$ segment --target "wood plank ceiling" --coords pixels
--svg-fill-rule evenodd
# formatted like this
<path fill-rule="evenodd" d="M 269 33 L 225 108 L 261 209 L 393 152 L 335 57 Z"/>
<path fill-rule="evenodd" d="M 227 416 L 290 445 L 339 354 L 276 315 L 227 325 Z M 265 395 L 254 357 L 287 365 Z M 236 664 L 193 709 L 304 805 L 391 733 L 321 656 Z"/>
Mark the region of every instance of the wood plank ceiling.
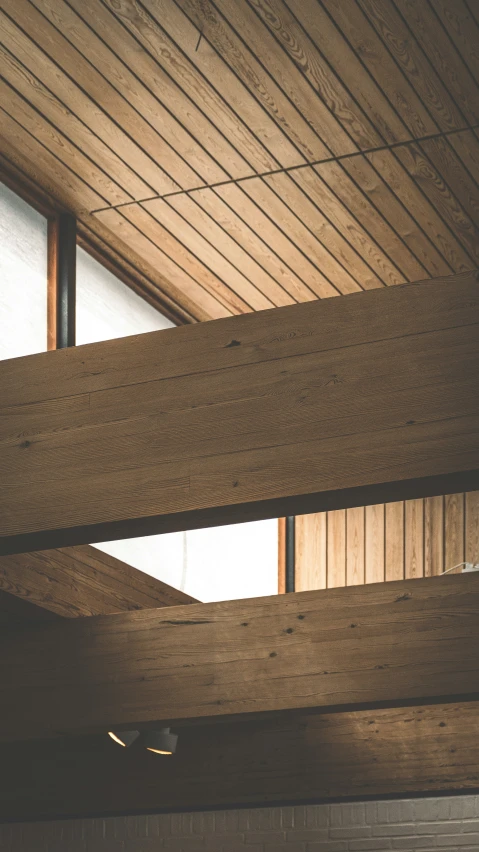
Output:
<path fill-rule="evenodd" d="M 4 172 L 20 176 L 79 217 L 82 236 L 111 252 L 146 282 L 150 300 L 176 306 L 183 321 L 207 319 L 460 272 L 479 266 L 479 0 L 209 0 L 1 0 L 0 158 Z"/>

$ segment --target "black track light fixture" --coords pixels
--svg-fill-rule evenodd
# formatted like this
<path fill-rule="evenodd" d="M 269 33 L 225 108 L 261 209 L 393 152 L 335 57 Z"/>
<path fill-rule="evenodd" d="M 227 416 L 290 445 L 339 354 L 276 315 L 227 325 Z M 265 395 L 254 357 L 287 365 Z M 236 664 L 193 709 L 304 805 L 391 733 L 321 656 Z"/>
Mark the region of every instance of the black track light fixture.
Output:
<path fill-rule="evenodd" d="M 109 730 L 108 734 L 112 740 L 122 746 L 127 748 L 131 746 L 140 736 L 140 731 L 125 731 L 118 733 L 113 732 Z"/>
<path fill-rule="evenodd" d="M 147 750 L 156 754 L 167 755 L 171 755 L 175 753 L 177 744 L 178 736 L 170 732 L 170 728 L 162 728 L 157 730 L 151 730 L 142 732 L 136 731 L 128 731 L 118 732 L 109 731 L 108 734 L 113 741 L 122 746 L 127 748 L 136 742 Z"/>
<path fill-rule="evenodd" d="M 178 736 L 170 732 L 170 728 L 164 728 L 154 731 L 148 731 L 143 734 L 143 746 L 149 751 L 159 754 L 166 755 L 175 754 Z"/>

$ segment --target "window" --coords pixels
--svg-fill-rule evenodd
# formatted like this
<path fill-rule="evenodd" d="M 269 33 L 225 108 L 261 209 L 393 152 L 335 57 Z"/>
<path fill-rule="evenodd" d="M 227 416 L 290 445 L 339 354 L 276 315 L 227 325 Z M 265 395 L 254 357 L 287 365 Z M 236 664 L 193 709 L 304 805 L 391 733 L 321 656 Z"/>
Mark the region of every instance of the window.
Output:
<path fill-rule="evenodd" d="M 0 359 L 14 358 L 46 350 L 47 346 L 47 220 L 4 185 L 0 183 L 0 321 L 1 325 L 0 344 Z"/>
<path fill-rule="evenodd" d="M 82 249 L 77 247 L 76 343 L 79 345 L 172 327 L 171 322 Z"/>
<path fill-rule="evenodd" d="M 203 601 L 223 600 L 277 594 L 278 537 L 276 520 L 265 521 L 101 543 L 95 546 L 125 562 Z M 80 248 L 77 248 L 77 320 L 76 339 L 78 345 L 171 327 L 172 323 Z"/>

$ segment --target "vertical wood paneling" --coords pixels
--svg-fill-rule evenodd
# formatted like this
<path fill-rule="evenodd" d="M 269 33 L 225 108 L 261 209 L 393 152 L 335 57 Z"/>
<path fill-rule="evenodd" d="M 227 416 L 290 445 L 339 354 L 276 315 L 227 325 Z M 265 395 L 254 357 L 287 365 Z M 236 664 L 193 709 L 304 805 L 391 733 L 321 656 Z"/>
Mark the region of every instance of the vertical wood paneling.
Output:
<path fill-rule="evenodd" d="M 465 557 L 464 550 L 464 494 L 454 494 L 445 496 L 445 546 L 444 569 L 448 570 L 454 566 L 464 561 Z"/>
<path fill-rule="evenodd" d="M 278 518 L 278 594 L 284 594 L 286 591 L 286 518 Z M 296 529 L 301 520 L 302 519 L 298 518 L 296 524 Z"/>
<path fill-rule="evenodd" d="M 327 588 L 346 586 L 346 510 L 336 510 L 328 513 L 327 524 L 328 524 L 327 547 Z"/>
<path fill-rule="evenodd" d="M 346 514 L 346 585 L 351 585 L 364 584 L 365 580 L 365 507 L 349 508 Z"/>
<path fill-rule="evenodd" d="M 406 501 L 405 506 L 405 579 L 415 578 L 424 576 L 424 499 Z"/>
<path fill-rule="evenodd" d="M 327 542 L 327 514 L 323 512 L 296 517 L 295 534 L 295 591 L 302 591 L 327 588 L 327 556 L 326 552 Z"/>
<path fill-rule="evenodd" d="M 404 523 L 405 505 L 403 500 L 398 502 L 385 504 L 385 580 L 403 580 L 405 576 L 404 567 Z"/>
<path fill-rule="evenodd" d="M 425 499 L 424 516 L 424 570 L 425 576 L 433 576 L 442 574 L 444 570 L 444 496 L 438 496 Z"/>
<path fill-rule="evenodd" d="M 465 495 L 465 560 L 474 564 L 479 563 L 479 492 L 472 492 Z"/>
<path fill-rule="evenodd" d="M 297 591 L 346 585 L 351 585 L 437 575 L 463 561 L 479 563 L 479 492 L 466 493 L 391 503 L 296 517 L 296 587 Z"/>
<path fill-rule="evenodd" d="M 385 509 L 384 504 L 376 504 L 378 505 L 367 506 L 365 510 L 366 525 L 365 542 L 365 583 L 383 582 L 385 578 Z"/>

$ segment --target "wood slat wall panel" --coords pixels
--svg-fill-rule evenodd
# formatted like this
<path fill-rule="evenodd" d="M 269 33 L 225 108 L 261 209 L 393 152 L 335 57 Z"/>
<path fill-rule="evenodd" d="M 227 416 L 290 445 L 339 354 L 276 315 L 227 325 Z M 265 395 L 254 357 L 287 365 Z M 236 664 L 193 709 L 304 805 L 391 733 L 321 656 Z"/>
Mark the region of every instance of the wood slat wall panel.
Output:
<path fill-rule="evenodd" d="M 327 587 L 327 542 L 326 513 L 316 513 L 309 515 L 298 516 L 295 531 L 295 560 L 304 566 L 304 570 L 296 574 L 295 591 L 305 591 L 312 588 L 323 589 Z"/>
<path fill-rule="evenodd" d="M 329 512 L 328 519 L 327 550 L 327 588 L 342 587 L 346 585 L 346 510 L 343 509 Z"/>
<path fill-rule="evenodd" d="M 447 570 L 459 564 L 465 560 L 464 543 L 464 514 L 465 494 L 454 494 L 452 495 L 446 495 L 444 516 L 445 526 L 444 553 L 445 569 Z"/>
<path fill-rule="evenodd" d="M 303 28 L 288 6 L 280 0 L 248 0 L 261 20 L 272 33 L 287 55 L 298 68 L 302 80 L 307 80 L 313 91 L 317 92 L 321 100 L 321 106 L 325 103 L 335 118 L 348 134 L 351 140 L 360 148 L 373 147 L 381 143 L 382 138 L 367 114 L 370 110 L 361 110 L 348 90 L 335 72 L 331 64 L 327 64 L 310 36 L 311 29 L 317 32 L 325 24 L 330 23 L 315 3 L 313 12 L 311 3 L 298 4 L 297 14 L 311 14 L 306 27 Z M 290 88 L 290 97 L 297 97 L 295 90 Z M 332 152 L 337 141 L 328 142 Z M 328 33 L 323 31 L 323 38 L 326 42 L 331 26 Z M 313 120 L 321 120 L 321 114 Z M 320 125 L 320 133 L 324 131 L 324 127 Z M 278 78 L 277 68 L 273 75 Z M 312 116 L 306 111 L 311 122 Z M 283 86 L 287 91 L 288 86 Z"/>
<path fill-rule="evenodd" d="M 444 501 L 444 497 L 440 497 L 425 498 L 424 513 L 424 567 L 426 576 L 433 576 L 442 574 L 446 570 L 444 565 L 445 553 Z"/>
<path fill-rule="evenodd" d="M 465 495 L 465 560 L 474 564 L 479 564 L 479 492 L 470 492 Z"/>
<path fill-rule="evenodd" d="M 358 0 L 361 7 L 391 53 L 398 66 L 415 90 L 437 126 L 445 131 L 463 126 L 464 118 L 456 103 L 424 54 L 402 16 L 399 13 L 392 0 Z M 433 32 L 429 31 L 429 35 L 433 38 Z M 433 18 L 428 27 L 435 22 Z"/>
<path fill-rule="evenodd" d="M 207 50 L 207 60 L 197 69 L 199 49 L 195 49 L 199 33 L 196 27 L 185 28 L 185 17 L 182 13 L 180 24 L 172 1 L 160 5 L 154 0 L 147 0 L 143 5 L 146 13 L 131 0 L 125 0 L 119 8 L 115 0 L 104 0 L 107 6 L 135 36 L 144 47 L 194 102 L 201 105 L 202 110 L 228 141 L 234 139 L 234 147 L 229 153 L 231 161 L 228 171 L 235 177 L 250 173 L 251 169 L 262 171 L 274 168 L 278 163 L 261 140 L 271 134 L 273 141 L 278 137 L 281 150 L 288 141 L 281 132 L 268 122 L 268 116 L 254 100 L 225 62 L 212 63 L 211 50 Z M 304 159 L 292 146 L 293 163 L 299 163 Z M 162 24 L 174 30 L 175 40 L 169 37 Z M 184 39 L 189 42 L 185 51 Z M 181 48 L 177 47 L 176 37 Z"/>
<path fill-rule="evenodd" d="M 174 197 L 170 202 L 159 199 L 145 202 L 142 206 L 188 250 L 194 257 L 203 262 L 214 275 L 227 287 L 229 283 L 234 293 L 240 292 L 249 309 L 260 310 L 274 307 L 275 303 L 260 289 L 261 279 L 256 287 L 252 281 L 255 277 L 250 268 L 246 269 L 250 277 L 246 277 L 239 267 L 240 262 L 244 269 L 248 259 L 243 255 L 239 259 L 233 242 L 228 242 L 228 237 L 218 240 L 213 223 L 209 237 L 204 237 L 204 228 L 199 229 L 201 214 L 192 200 L 184 196 L 179 196 L 176 205 Z M 276 299 L 286 296 L 273 282 L 273 288 Z M 293 300 L 283 299 L 282 303 L 290 304 Z M 187 218 L 180 213 L 181 209 L 186 213 Z M 231 261 L 227 255 L 233 255 Z"/>
<path fill-rule="evenodd" d="M 475 40 L 479 13 L 466 0 L 343 0 L 302 0 L 143 0 L 6 0 L 2 5 L 0 63 L 2 106 L 9 115 L 0 152 L 22 176 L 79 218 L 79 223 L 143 271 L 158 289 L 158 307 L 167 299 L 179 306 L 178 314 L 205 319 L 439 276 L 474 268 L 479 260 L 479 144 L 475 126 L 479 121 L 479 62 Z M 145 202 L 153 217 L 135 202 Z"/>
<path fill-rule="evenodd" d="M 477 4 L 474 0 L 470 8 L 464 0 L 434 0 L 434 9 L 454 43 L 459 53 L 463 58 L 479 85 L 479 54 L 477 48 L 479 41 L 479 26 Z"/>
<path fill-rule="evenodd" d="M 360 58 L 363 65 L 384 92 L 392 107 L 400 116 L 411 133 L 416 137 L 434 133 L 438 128 L 427 108 L 397 64 L 393 55 L 378 34 L 371 21 L 356 0 L 344 0 L 340 3 L 335 0 L 321 0 L 322 4 L 347 38 L 351 46 Z"/>
<path fill-rule="evenodd" d="M 121 243 L 125 244 L 154 268 L 160 269 L 164 275 L 168 275 L 169 288 L 180 302 L 189 304 L 194 315 L 203 320 L 231 315 L 236 312 L 221 302 L 218 296 L 222 288 L 219 282 L 215 285 L 215 291 L 214 295 L 195 280 L 156 245 L 155 241 L 151 239 L 134 224 L 133 214 L 141 212 L 141 208 L 124 208 L 124 215 L 119 211 L 113 210 L 105 211 L 92 218 L 97 219 L 116 235 Z"/>
<path fill-rule="evenodd" d="M 346 515 L 346 585 L 359 585 L 365 583 L 365 511 L 364 507 L 356 507 L 347 510 Z M 326 526 L 326 514 L 323 512 L 324 523 Z"/>
<path fill-rule="evenodd" d="M 277 281 L 291 297 L 293 301 L 300 302 L 313 300 L 316 296 L 281 258 L 277 253 L 262 237 L 262 231 L 258 232 L 239 215 L 238 211 L 242 209 L 245 202 L 251 204 L 242 191 L 240 187 L 230 184 L 214 191 L 209 189 L 193 192 L 192 196 L 201 207 L 220 225 L 222 229 Z M 221 188 L 223 192 L 221 197 Z"/>
<path fill-rule="evenodd" d="M 365 583 L 374 583 L 384 581 L 385 567 L 385 545 L 384 541 L 385 521 L 385 517 L 384 504 L 367 506 L 365 510 Z"/>
<path fill-rule="evenodd" d="M 286 0 L 290 15 L 295 17 L 302 27 L 303 33 L 307 33 L 320 52 L 314 58 L 313 72 L 319 76 L 326 62 L 338 75 L 354 98 L 350 105 L 351 114 L 357 112 L 356 103 L 375 127 L 380 138 L 390 144 L 410 138 L 410 132 L 401 117 L 395 110 L 374 78 L 370 75 L 358 56 L 352 51 L 345 36 L 339 29 L 322 5 L 315 0 L 304 0 L 300 3 Z M 262 0 L 249 0 L 256 8 L 275 9 L 279 20 L 283 21 L 286 4 L 275 0 L 267 4 Z M 305 70 L 312 62 L 309 58 L 296 50 L 293 55 L 295 59 Z M 339 102 L 335 105 L 340 118 L 344 108 L 344 103 Z"/>
<path fill-rule="evenodd" d="M 457 53 L 451 40 L 449 31 L 445 29 L 435 11 L 435 0 L 427 2 L 420 0 L 394 0 L 396 6 L 410 30 L 419 43 L 423 50 L 460 110 L 462 118 L 468 123 L 473 124 L 479 120 L 479 108 L 478 89 L 470 69 L 465 61 L 457 62 Z"/>
<path fill-rule="evenodd" d="M 83 0 L 78 4 L 60 4 L 55 0 L 31 0 L 34 4 L 95 67 L 165 141 L 166 147 L 157 151 L 157 155 L 168 162 L 171 172 L 181 183 L 190 187 L 224 179 L 229 175 L 213 157 L 204 146 L 210 144 L 213 154 L 219 141 L 225 149 L 229 147 L 214 130 L 195 104 L 184 96 L 182 91 L 146 52 L 138 51 L 135 40 L 104 6 L 94 0 Z M 181 122 L 176 118 L 181 113 Z M 203 145 L 197 137 L 203 138 Z"/>
<path fill-rule="evenodd" d="M 135 170 L 153 192 L 163 193 L 179 188 L 178 184 L 159 163 L 158 152 L 166 154 L 164 141 L 117 92 L 103 76 L 74 49 L 55 27 L 28 1 L 5 0 L 2 4 L 3 10 L 56 65 L 61 67 L 70 76 L 65 81 L 65 88 L 70 89 L 69 108 L 76 114 L 84 113 L 84 120 L 127 162 L 134 164 Z M 58 86 L 58 67 L 49 83 L 53 87 Z M 30 59 L 33 73 L 38 74 L 38 65 Z M 80 78 L 82 82 L 81 88 L 70 81 Z M 46 79 L 46 69 L 42 69 L 42 79 Z"/>
<path fill-rule="evenodd" d="M 412 579 L 424 576 L 424 502 L 422 499 L 406 501 L 405 508 L 405 575 L 406 579 Z"/>
<path fill-rule="evenodd" d="M 385 504 L 385 580 L 388 581 L 400 580 L 405 578 L 405 538 L 404 532 L 405 518 L 405 506 L 403 501 Z"/>
<path fill-rule="evenodd" d="M 258 26 L 258 21 L 252 9 L 242 0 L 222 0 L 218 7 L 220 14 L 209 0 L 178 0 L 179 4 L 203 30 L 204 34 L 264 108 L 281 127 L 303 158 L 309 161 L 328 156 L 331 151 L 339 155 L 357 150 L 356 145 L 284 53 L 267 29 Z M 255 57 L 261 57 L 261 62 Z"/>
<path fill-rule="evenodd" d="M 256 260 L 249 255 L 239 244 L 208 215 L 196 201 L 197 192 L 192 196 L 180 195 L 171 197 L 168 202 L 169 206 L 182 216 L 185 222 L 190 222 L 195 228 L 211 245 L 219 247 L 222 255 L 228 259 L 251 283 L 252 293 L 250 304 L 255 309 L 291 304 L 295 301 L 280 284 L 271 277 Z M 185 229 L 181 228 L 183 234 Z"/>
<path fill-rule="evenodd" d="M 457 494 L 371 506 L 362 509 L 347 510 L 347 548 L 345 552 L 338 530 L 337 513 L 327 512 L 297 518 L 298 527 L 301 531 L 301 547 L 296 549 L 296 582 L 301 590 L 327 587 L 332 584 L 339 585 L 338 578 L 345 577 L 345 585 L 395 580 L 438 575 L 464 561 L 479 563 L 479 492 Z M 319 572 L 314 563 L 318 553 L 326 553 Z M 361 532 L 361 517 L 365 526 Z M 338 545 L 331 544 L 331 536 Z"/>
<path fill-rule="evenodd" d="M 87 184 L 62 163 L 4 110 L 0 106 L 0 133 L 2 153 L 23 172 L 37 182 L 62 205 L 79 215 L 90 209 L 102 202 L 102 198 Z"/>
<path fill-rule="evenodd" d="M 109 204 L 115 205 L 130 200 L 131 196 L 127 193 L 84 155 L 81 149 L 73 145 L 69 140 L 43 119 L 41 115 L 34 110 L 27 101 L 22 98 L 6 83 L 0 79 L 0 99 L 3 108 L 10 116 L 48 151 L 69 169 L 75 176 L 82 175 L 82 179 L 95 190 L 101 200 L 102 205 Z"/>

